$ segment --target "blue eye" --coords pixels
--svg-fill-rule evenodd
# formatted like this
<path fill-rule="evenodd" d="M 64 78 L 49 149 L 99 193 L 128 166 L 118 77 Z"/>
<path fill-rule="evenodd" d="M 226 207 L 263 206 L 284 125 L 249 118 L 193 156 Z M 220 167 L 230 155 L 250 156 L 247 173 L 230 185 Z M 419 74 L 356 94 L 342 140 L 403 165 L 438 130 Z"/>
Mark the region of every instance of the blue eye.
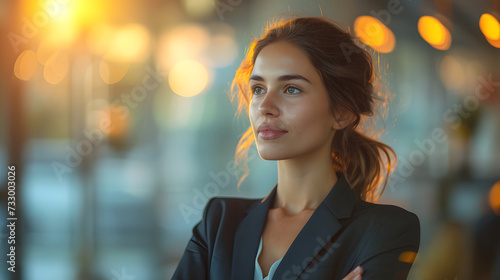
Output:
<path fill-rule="evenodd" d="M 286 91 L 287 93 L 292 94 L 296 94 L 301 92 L 301 90 L 295 87 L 291 86 L 287 88 Z"/>

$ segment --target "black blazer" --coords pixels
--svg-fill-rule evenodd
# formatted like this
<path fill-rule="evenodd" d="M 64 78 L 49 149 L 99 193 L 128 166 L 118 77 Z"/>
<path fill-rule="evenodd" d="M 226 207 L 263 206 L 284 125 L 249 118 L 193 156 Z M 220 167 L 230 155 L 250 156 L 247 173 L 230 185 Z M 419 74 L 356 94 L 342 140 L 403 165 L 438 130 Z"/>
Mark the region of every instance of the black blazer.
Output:
<path fill-rule="evenodd" d="M 338 181 L 312 215 L 295 239 L 284 256 L 272 280 L 297 279 L 336 279 L 340 280 L 360 264 L 364 270 L 362 280 L 381 280 L 406 279 L 420 245 L 420 223 L 416 215 L 397 206 L 368 203 L 360 199 L 350 187 L 342 173 L 338 173 Z M 263 199 L 248 199 L 224 197 L 215 197 L 210 199 L 205 207 L 202 219 L 192 230 L 192 236 L 174 274 L 172 279 L 193 280 L 213 279 L 253 280 L 256 254 L 269 207 L 275 196 L 277 187 L 277 183 L 270 193 Z"/>

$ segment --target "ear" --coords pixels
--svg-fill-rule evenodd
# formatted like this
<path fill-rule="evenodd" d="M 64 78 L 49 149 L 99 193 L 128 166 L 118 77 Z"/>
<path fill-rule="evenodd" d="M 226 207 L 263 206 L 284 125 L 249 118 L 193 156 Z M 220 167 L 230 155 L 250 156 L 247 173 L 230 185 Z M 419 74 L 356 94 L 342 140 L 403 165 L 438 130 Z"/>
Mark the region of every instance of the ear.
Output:
<path fill-rule="evenodd" d="M 353 113 L 347 110 L 343 109 L 341 109 L 336 113 L 336 117 L 332 126 L 335 130 L 339 130 L 343 129 L 350 124 L 355 121 L 356 117 Z"/>

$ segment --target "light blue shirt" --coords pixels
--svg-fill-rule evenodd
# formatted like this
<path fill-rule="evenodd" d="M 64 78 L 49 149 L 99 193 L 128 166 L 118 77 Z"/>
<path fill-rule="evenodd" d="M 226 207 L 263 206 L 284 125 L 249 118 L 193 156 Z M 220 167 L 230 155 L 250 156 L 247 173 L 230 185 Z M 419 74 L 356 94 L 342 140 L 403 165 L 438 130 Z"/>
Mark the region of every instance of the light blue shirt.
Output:
<path fill-rule="evenodd" d="M 275 262 L 271 267 L 268 274 L 265 278 L 263 278 L 263 274 L 260 265 L 258 261 L 262 248 L 262 238 L 261 236 L 257 255 L 255 261 L 255 267 L 254 280 L 271 280 L 274 274 L 283 258 L 280 259 Z"/>

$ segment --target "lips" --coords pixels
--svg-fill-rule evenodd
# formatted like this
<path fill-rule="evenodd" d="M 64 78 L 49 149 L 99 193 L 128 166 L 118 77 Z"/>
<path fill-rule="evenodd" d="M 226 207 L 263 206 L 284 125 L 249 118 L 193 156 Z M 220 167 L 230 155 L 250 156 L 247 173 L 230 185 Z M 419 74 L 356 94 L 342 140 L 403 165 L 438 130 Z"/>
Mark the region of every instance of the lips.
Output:
<path fill-rule="evenodd" d="M 279 132 L 287 132 L 286 130 L 282 129 L 279 127 L 275 125 L 271 124 L 263 124 L 258 127 L 258 132 L 266 131 Z"/>
<path fill-rule="evenodd" d="M 279 127 L 275 125 L 269 124 L 263 124 L 258 127 L 258 133 L 261 138 L 265 140 L 268 140 L 275 139 L 287 133 L 287 131 L 282 129 Z"/>

